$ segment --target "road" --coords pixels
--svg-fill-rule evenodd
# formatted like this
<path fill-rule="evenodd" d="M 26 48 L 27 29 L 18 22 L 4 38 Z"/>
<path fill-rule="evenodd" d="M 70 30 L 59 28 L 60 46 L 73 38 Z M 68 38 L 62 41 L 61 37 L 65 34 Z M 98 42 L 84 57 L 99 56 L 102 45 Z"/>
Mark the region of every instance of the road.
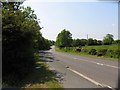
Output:
<path fill-rule="evenodd" d="M 46 60 L 46 62 L 50 67 L 50 69 L 55 71 L 58 72 L 58 77 L 60 77 L 60 80 L 65 88 L 105 88 L 103 87 L 112 88 L 117 88 L 118 78 L 118 69 L 120 69 L 120 67 L 118 67 L 118 62 L 116 61 L 112 61 L 100 59 L 93 58 L 81 56 L 74 55 L 58 52 L 55 51 L 54 48 L 49 51 L 44 52 L 44 60 Z"/>

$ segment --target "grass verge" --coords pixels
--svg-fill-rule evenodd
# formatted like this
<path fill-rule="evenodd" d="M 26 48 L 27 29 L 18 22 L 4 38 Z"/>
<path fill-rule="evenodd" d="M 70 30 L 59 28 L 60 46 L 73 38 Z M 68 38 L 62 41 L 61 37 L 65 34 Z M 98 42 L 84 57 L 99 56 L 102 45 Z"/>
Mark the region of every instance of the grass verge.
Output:
<path fill-rule="evenodd" d="M 38 57 L 36 61 L 36 67 L 32 73 L 30 74 L 29 75 L 25 80 L 26 81 L 29 83 L 23 84 L 25 85 L 21 88 L 52 88 L 52 90 L 56 89 L 55 90 L 57 89 L 55 88 L 62 88 L 62 86 L 56 79 L 56 75 L 50 70 L 49 69 L 48 65 L 44 62 L 42 61 L 44 60 L 42 60 Z"/>
<path fill-rule="evenodd" d="M 69 51 L 65 51 L 61 49 L 60 49 L 57 47 L 55 47 L 55 51 L 64 53 L 76 55 L 88 57 L 92 58 L 96 58 L 101 59 L 114 61 L 118 61 L 119 59 L 107 57 L 105 56 L 101 56 L 91 55 L 87 53 L 81 52 Z"/>

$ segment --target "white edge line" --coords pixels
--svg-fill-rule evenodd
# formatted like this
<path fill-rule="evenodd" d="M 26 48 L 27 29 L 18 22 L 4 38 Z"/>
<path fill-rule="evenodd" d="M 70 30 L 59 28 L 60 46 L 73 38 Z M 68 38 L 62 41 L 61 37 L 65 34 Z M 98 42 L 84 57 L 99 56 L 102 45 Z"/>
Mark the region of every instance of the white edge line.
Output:
<path fill-rule="evenodd" d="M 68 68 L 69 70 L 73 72 L 87 80 L 95 84 L 95 85 L 100 86 L 104 88 L 106 87 L 111 89 L 114 90 L 111 86 L 98 83 L 98 82 L 82 74 L 70 68 Z"/>

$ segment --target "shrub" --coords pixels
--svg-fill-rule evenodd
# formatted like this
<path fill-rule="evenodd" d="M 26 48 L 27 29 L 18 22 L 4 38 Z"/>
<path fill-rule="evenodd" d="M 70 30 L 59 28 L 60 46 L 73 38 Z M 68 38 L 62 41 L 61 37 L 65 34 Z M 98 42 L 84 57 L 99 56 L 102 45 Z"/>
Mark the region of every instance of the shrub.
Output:
<path fill-rule="evenodd" d="M 77 48 L 76 51 L 77 52 L 81 52 L 81 48 Z"/>
<path fill-rule="evenodd" d="M 108 49 L 100 49 L 102 50 L 98 50 L 97 55 L 98 56 L 104 56 L 106 54 L 107 50 Z"/>
<path fill-rule="evenodd" d="M 112 59 L 114 51 L 113 50 L 109 50 L 106 52 L 106 56 L 111 57 Z"/>
<path fill-rule="evenodd" d="M 106 56 L 113 58 L 119 58 L 120 56 L 120 50 L 109 50 L 106 52 Z"/>
<path fill-rule="evenodd" d="M 96 55 L 97 51 L 96 53 L 96 49 L 91 49 L 89 52 L 89 54 L 94 55 Z"/>
<path fill-rule="evenodd" d="M 120 56 L 120 50 L 116 50 L 115 53 L 115 58 L 118 58 L 119 60 Z"/>
<path fill-rule="evenodd" d="M 83 52 L 87 53 L 88 51 L 88 49 L 82 48 L 82 52 Z"/>

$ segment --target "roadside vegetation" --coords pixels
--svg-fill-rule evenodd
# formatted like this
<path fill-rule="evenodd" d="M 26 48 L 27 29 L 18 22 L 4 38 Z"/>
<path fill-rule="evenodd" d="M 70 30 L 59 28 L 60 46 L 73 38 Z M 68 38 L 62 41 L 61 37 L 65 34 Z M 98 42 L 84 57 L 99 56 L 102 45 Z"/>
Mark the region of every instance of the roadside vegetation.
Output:
<path fill-rule="evenodd" d="M 9 0 L 5 0 L 4 2 L 0 3 L 2 6 L 2 82 L 3 88 L 16 87 L 21 87 L 28 83 L 29 85 L 30 83 L 30 87 L 42 87 L 40 88 L 49 87 L 59 87 L 57 80 L 54 79 L 55 76 L 54 75 L 48 68 L 45 64 L 38 59 L 37 55 L 40 49 L 41 50 L 46 50 L 50 49 L 50 47 L 54 42 L 44 38 L 41 33 L 40 30 L 42 29 L 40 25 L 39 21 L 36 15 L 33 10 L 29 7 L 24 8 L 22 5 L 23 2 L 9 2 Z M 42 67 L 38 70 L 35 69 L 36 65 L 40 66 Z M 25 80 L 26 78 L 26 82 Z"/>
<path fill-rule="evenodd" d="M 56 43 L 43 37 L 41 32 L 42 28 L 40 25 L 39 20 L 34 12 L 35 11 L 30 8 L 32 7 L 26 7 L 22 6 L 22 2 L 9 2 L 9 0 L 3 0 L 5 1 L 0 3 L 2 8 L 2 82 L 3 88 L 10 88 L 14 87 L 27 88 L 60 88 L 62 87 L 55 78 L 55 75 L 49 68 L 40 58 L 38 55 L 40 50 L 49 50 L 51 45 L 55 44 L 59 49 L 64 51 L 66 52 L 70 52 L 81 53 L 81 52 L 90 54 L 91 55 L 103 56 L 107 55 L 109 57 L 114 58 L 118 58 L 120 53 L 118 49 L 114 49 L 108 48 L 108 46 L 115 47 L 120 43 L 119 39 L 118 41 L 113 39 L 113 35 L 109 34 L 106 35 L 102 41 L 90 38 L 88 40 L 86 39 L 72 39 L 72 35 L 69 31 L 65 30 L 64 30 L 60 33 L 59 34 L 57 38 Z M 106 46 L 104 45 L 108 45 L 107 48 L 102 48 Z M 95 46 L 98 45 L 100 46 Z M 40 68 L 35 68 L 38 67 Z"/>
<path fill-rule="evenodd" d="M 3 88 L 7 87 L 12 88 L 10 87 L 14 88 L 12 87 L 17 88 L 19 87 L 23 90 L 28 90 L 30 88 L 33 90 L 37 88 L 49 88 L 50 90 L 53 89 L 51 90 L 56 90 L 56 88 L 58 88 L 62 89 L 62 84 L 60 84 L 56 78 L 55 72 L 54 74 L 53 71 L 49 70 L 49 66 L 41 59 L 38 57 L 40 57 L 39 54 L 35 54 L 36 58 L 35 56 L 36 60 L 35 58 L 36 62 L 35 60 L 35 68 L 33 68 L 32 72 L 31 72 L 23 79 L 17 83 L 12 85 L 7 83 L 3 83 Z M 13 82 L 15 82 L 14 80 Z"/>
<path fill-rule="evenodd" d="M 65 52 L 73 54 L 84 55 L 99 57 L 112 58 L 116 60 L 118 60 L 120 55 L 120 50 L 119 48 L 120 40 L 114 40 L 113 37 L 115 37 L 111 34 L 107 34 L 104 38 L 103 36 L 103 40 L 97 40 L 92 38 L 84 39 L 72 39 L 72 34 L 67 30 L 65 29 L 63 30 L 58 34 L 55 45 L 56 46 L 56 50 L 59 51 Z M 112 60 L 111 58 L 110 60 Z"/>

